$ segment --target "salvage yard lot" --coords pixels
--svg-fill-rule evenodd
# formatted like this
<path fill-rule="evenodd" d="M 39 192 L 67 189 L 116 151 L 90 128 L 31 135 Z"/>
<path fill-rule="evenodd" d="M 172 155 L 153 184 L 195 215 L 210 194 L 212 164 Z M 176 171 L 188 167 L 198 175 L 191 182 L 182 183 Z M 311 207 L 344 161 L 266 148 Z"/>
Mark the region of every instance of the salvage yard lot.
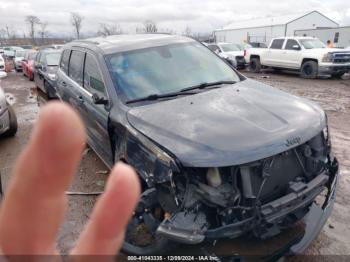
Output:
<path fill-rule="evenodd" d="M 337 199 L 333 212 L 322 232 L 305 253 L 314 255 L 325 254 L 350 255 L 350 226 L 348 222 L 350 215 L 350 170 L 350 81 L 349 76 L 342 80 L 326 79 L 308 80 L 302 79 L 293 74 L 283 73 L 275 74 L 267 71 L 260 74 L 255 74 L 244 72 L 246 76 L 273 86 L 284 91 L 318 102 L 326 110 L 329 120 L 331 137 L 335 153 L 340 163 L 341 169 L 340 182 L 338 186 Z M 19 121 L 19 130 L 15 138 L 0 140 L 0 170 L 5 189 L 16 158 L 23 147 L 28 141 L 30 132 L 34 125 L 39 109 L 37 105 L 36 94 L 34 83 L 23 77 L 21 73 L 11 73 L 6 79 L 2 80 L 1 84 L 8 96 L 9 101 L 13 104 Z M 57 240 L 59 248 L 63 253 L 67 253 L 74 243 L 88 218 L 96 200 L 96 196 L 73 195 L 68 197 L 69 204 L 65 221 Z M 78 192 L 97 192 L 102 191 L 107 178 L 105 166 L 91 150 L 85 150 L 82 162 L 77 175 L 69 191 Z"/>

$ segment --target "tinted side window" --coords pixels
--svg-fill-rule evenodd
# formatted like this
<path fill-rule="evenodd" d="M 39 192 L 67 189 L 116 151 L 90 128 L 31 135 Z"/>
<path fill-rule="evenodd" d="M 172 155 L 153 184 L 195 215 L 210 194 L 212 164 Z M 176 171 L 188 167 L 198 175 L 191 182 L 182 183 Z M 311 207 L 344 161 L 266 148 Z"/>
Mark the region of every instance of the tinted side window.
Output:
<path fill-rule="evenodd" d="M 297 45 L 297 46 L 301 47 L 300 46 L 297 41 L 292 39 L 288 39 L 285 47 L 286 50 L 296 50 L 292 48 L 294 47 L 293 46 Z"/>
<path fill-rule="evenodd" d="M 60 63 L 60 67 L 67 75 L 68 73 L 68 67 L 70 55 L 70 52 L 71 54 L 70 50 L 65 50 L 62 55 L 61 61 Z"/>
<path fill-rule="evenodd" d="M 69 77 L 82 86 L 83 84 L 83 69 L 85 53 L 79 51 L 75 51 L 73 50 L 71 54 L 69 65 Z"/>
<path fill-rule="evenodd" d="M 270 48 L 273 49 L 282 49 L 283 43 L 284 43 L 284 39 L 275 39 L 272 43 Z"/>
<path fill-rule="evenodd" d="M 101 76 L 98 64 L 92 55 L 88 54 L 87 53 L 85 62 L 84 83 L 84 88 L 88 90 L 88 91 L 92 93 L 96 93 L 105 94 L 105 88 L 102 76 Z"/>

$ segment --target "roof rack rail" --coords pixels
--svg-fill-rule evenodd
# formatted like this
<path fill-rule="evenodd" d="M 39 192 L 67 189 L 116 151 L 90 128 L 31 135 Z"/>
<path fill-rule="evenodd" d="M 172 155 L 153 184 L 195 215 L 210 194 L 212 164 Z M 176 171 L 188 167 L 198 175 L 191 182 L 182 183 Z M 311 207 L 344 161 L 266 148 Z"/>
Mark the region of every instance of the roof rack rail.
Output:
<path fill-rule="evenodd" d="M 72 43 L 82 43 L 93 44 L 97 45 L 100 44 L 100 43 L 96 41 L 86 40 L 81 40 L 80 39 L 72 41 Z"/>

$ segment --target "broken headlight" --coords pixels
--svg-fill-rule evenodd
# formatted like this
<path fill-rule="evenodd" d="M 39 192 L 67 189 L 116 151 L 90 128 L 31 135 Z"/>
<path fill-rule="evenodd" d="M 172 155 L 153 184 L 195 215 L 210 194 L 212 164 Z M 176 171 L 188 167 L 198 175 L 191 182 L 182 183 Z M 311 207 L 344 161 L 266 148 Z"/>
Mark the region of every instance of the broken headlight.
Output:
<path fill-rule="evenodd" d="M 160 183 L 172 180 L 172 172 L 179 172 L 179 168 L 174 158 L 168 154 L 168 153 L 155 143 L 139 132 L 133 128 L 129 128 L 130 133 L 134 135 L 137 139 L 141 150 L 145 155 L 142 156 L 143 160 L 142 166 L 140 163 L 134 163 L 135 165 L 140 167 L 138 171 L 143 176 L 147 183 Z"/>

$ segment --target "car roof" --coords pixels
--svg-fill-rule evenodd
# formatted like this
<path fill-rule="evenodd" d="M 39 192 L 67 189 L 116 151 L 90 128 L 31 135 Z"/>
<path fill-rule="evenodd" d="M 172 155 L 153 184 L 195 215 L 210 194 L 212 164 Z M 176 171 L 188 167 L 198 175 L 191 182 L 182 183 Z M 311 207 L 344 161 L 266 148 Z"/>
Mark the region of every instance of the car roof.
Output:
<path fill-rule="evenodd" d="M 129 51 L 151 47 L 162 46 L 170 44 L 183 43 L 192 42 L 196 41 L 192 39 L 187 37 L 165 34 L 134 34 L 132 35 L 117 35 L 104 37 L 92 38 L 84 40 L 77 40 L 67 44 L 64 48 L 77 46 L 88 47 L 98 49 L 105 54 L 110 54 L 120 52 Z"/>

